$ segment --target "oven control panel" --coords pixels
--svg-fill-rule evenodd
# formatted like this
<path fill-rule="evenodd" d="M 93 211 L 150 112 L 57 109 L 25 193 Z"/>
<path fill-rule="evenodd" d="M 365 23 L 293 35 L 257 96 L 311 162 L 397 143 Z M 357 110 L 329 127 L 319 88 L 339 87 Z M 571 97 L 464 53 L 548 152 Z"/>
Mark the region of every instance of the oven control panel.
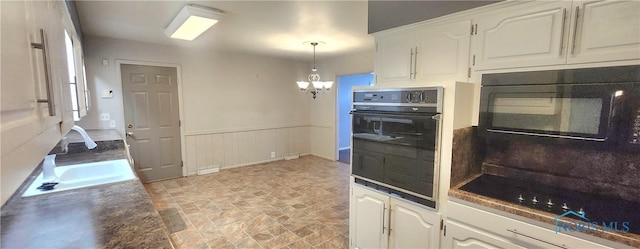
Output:
<path fill-rule="evenodd" d="M 429 88 L 419 88 L 397 89 L 383 89 L 361 90 L 357 90 L 353 92 L 353 103 L 377 103 L 400 104 L 438 104 L 442 95 L 442 87 L 431 87 Z"/>

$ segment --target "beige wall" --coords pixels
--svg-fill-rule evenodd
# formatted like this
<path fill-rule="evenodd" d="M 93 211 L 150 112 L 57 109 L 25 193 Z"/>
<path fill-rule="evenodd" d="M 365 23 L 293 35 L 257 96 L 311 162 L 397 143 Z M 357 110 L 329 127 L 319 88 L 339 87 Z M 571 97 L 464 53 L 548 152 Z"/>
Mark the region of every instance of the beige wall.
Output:
<path fill-rule="evenodd" d="M 329 94 L 321 94 L 314 100 L 309 96 L 308 98 L 310 103 L 309 110 L 311 114 L 310 119 L 310 139 L 311 143 L 310 152 L 315 155 L 334 160 L 338 159 L 336 153 L 337 152 L 336 143 L 337 139 L 336 130 L 336 117 L 337 113 L 336 102 L 336 88 L 334 87 Z M 321 76 L 321 80 L 337 80 L 337 76 L 343 75 L 373 72 L 374 55 L 374 51 L 369 51 L 318 61 L 317 68 Z"/>
<path fill-rule="evenodd" d="M 276 152 L 276 159 L 296 154 L 306 154 L 310 153 L 308 125 L 310 121 L 308 96 L 299 93 L 295 84 L 296 79 L 304 72 L 309 64 L 288 60 L 250 55 L 198 50 L 98 37 L 85 36 L 85 59 L 89 89 L 92 93 L 91 110 L 78 124 L 87 129 L 110 129 L 109 122 L 99 121 L 99 114 L 107 111 L 116 123 L 116 130 L 124 134 L 122 94 L 122 88 L 116 68 L 115 60 L 124 60 L 174 64 L 180 65 L 183 104 L 182 109 L 186 151 L 184 161 L 188 173 L 194 173 L 199 169 L 217 165 L 223 167 L 228 167 L 269 160 L 272 151 Z M 103 90 L 112 90 L 115 94 L 113 99 L 104 99 L 99 96 Z M 103 66 L 103 60 L 108 60 L 109 66 Z"/>

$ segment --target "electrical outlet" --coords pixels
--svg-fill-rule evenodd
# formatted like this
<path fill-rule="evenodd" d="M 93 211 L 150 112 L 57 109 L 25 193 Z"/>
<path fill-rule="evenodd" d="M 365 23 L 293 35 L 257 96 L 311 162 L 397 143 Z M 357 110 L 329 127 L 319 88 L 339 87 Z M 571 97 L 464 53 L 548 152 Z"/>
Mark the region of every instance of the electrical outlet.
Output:
<path fill-rule="evenodd" d="M 271 158 L 275 158 L 276 157 L 276 153 L 275 152 L 271 152 Z"/>
<path fill-rule="evenodd" d="M 100 116 L 100 120 L 103 121 L 109 121 L 110 119 L 110 114 L 108 113 L 101 113 Z"/>
<path fill-rule="evenodd" d="M 111 120 L 109 123 L 109 125 L 111 128 L 115 128 L 116 127 L 116 123 L 115 120 Z"/>

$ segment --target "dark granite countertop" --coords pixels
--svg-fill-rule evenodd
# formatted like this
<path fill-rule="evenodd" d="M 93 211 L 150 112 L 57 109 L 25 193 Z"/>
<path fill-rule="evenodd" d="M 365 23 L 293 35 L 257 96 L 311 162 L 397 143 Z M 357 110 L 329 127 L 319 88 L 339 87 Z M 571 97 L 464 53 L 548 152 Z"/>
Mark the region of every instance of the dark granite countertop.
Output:
<path fill-rule="evenodd" d="M 512 214 L 549 224 L 554 225 L 554 219 L 558 215 L 551 213 L 511 203 L 493 198 L 465 191 L 460 189 L 463 186 L 478 177 L 479 174 L 468 179 L 449 189 L 448 195 L 459 199 Z M 640 235 L 629 233 L 620 233 L 608 232 L 599 230 L 595 232 L 591 231 L 589 235 L 598 237 L 630 246 L 640 248 Z"/>
<path fill-rule="evenodd" d="M 19 196 L 24 192 L 24 187 L 1 208 L 1 248 L 173 248 L 167 233 L 164 223 L 152 204 L 149 197 L 140 181 L 136 179 L 121 182 L 24 198 Z M 127 158 L 124 149 L 101 150 L 62 155 L 58 155 L 56 162 L 58 166 L 65 165 Z M 33 180 L 31 176 L 23 186 L 28 186 Z M 38 176 L 40 169 L 33 173 Z"/>

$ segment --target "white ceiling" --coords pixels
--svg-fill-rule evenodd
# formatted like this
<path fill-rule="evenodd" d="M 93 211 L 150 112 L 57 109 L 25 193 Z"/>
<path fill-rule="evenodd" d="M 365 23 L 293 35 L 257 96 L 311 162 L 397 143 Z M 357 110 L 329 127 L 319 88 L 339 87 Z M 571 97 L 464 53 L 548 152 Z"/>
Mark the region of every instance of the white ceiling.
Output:
<path fill-rule="evenodd" d="M 326 45 L 316 47 L 318 59 L 369 50 L 373 49 L 374 40 L 367 32 L 367 1 L 359 1 L 180 1 L 76 1 L 82 29 L 84 34 L 98 36 L 170 45 L 258 54 L 307 61 L 312 59 L 312 46 L 302 44 L 307 41 L 324 41 Z M 210 7 L 222 10 L 226 17 L 192 42 L 172 39 L 164 35 L 164 30 L 186 3 Z"/>

